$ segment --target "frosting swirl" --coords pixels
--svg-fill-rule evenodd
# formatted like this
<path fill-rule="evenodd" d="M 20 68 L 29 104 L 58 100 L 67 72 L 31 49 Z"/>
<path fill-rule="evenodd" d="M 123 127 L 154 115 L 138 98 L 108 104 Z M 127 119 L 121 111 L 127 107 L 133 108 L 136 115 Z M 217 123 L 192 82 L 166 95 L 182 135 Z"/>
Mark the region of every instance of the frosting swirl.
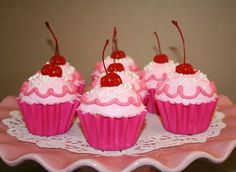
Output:
<path fill-rule="evenodd" d="M 29 104 L 37 103 L 44 104 L 50 104 L 61 103 L 74 100 L 77 96 L 77 90 L 72 81 L 68 80 L 67 80 L 63 77 L 52 77 L 45 75 L 40 74 L 42 73 L 36 73 L 36 74 L 29 78 L 27 82 L 24 82 L 21 88 L 19 98 Z"/>
<path fill-rule="evenodd" d="M 207 103 L 212 101 L 216 99 L 217 97 L 216 92 L 216 88 L 214 82 L 208 80 L 206 75 L 198 71 L 198 72 L 192 75 L 186 75 L 177 73 L 173 73 L 170 77 L 169 79 L 165 80 L 158 90 L 156 92 L 156 99 L 158 99 L 162 101 L 168 101 L 171 103 L 183 103 L 184 105 L 193 104 Z"/>
<path fill-rule="evenodd" d="M 122 84 L 116 87 L 103 87 L 97 86 L 95 87 L 90 91 L 83 95 L 81 99 L 81 103 L 79 108 L 82 112 L 94 114 L 94 115 L 98 114 L 109 117 L 117 117 L 115 118 L 124 117 L 128 117 L 137 115 L 146 110 L 145 109 L 145 108 L 141 101 L 141 100 L 138 94 L 132 90 L 132 86 L 129 84 Z"/>
<path fill-rule="evenodd" d="M 154 61 L 149 62 L 144 68 L 143 77 L 143 79 L 145 83 L 147 88 L 149 89 L 154 88 L 154 89 L 157 88 L 159 82 L 167 79 L 171 73 L 175 71 L 176 64 L 171 60 L 170 59 L 168 63 L 161 63 L 161 64 L 153 62 Z"/>

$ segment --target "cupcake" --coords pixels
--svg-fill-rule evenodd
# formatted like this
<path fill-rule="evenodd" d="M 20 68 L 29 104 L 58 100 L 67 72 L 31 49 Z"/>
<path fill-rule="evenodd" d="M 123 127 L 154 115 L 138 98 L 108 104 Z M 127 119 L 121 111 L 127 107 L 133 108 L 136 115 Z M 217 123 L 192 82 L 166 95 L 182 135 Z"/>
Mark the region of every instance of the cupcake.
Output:
<path fill-rule="evenodd" d="M 177 134 L 188 134 L 186 135 L 202 133 L 207 130 L 211 122 L 218 99 L 215 86 L 213 81 L 209 81 L 205 75 L 199 71 L 195 70 L 190 64 L 186 63 L 186 57 L 185 53 L 184 54 L 184 63 L 177 66 L 175 72 L 166 80 L 164 82 L 157 91 L 155 97 L 158 108 L 160 112 L 161 121 L 165 129 L 170 132 Z M 173 24 L 175 24 L 180 32 L 183 43 L 184 41 L 182 34 L 176 21 L 173 21 Z M 185 52 L 185 44 L 184 46 L 184 52 Z"/>
<path fill-rule="evenodd" d="M 24 82 L 21 88 L 20 93 L 17 99 L 18 104 L 22 113 L 24 121 L 29 132 L 35 135 L 46 136 L 50 136 L 55 135 L 62 134 L 69 130 L 73 122 L 75 111 L 79 104 L 77 89 L 72 82 L 69 81 L 62 77 L 62 71 L 59 66 L 51 66 L 50 64 L 46 64 L 42 70 L 42 73 L 37 73 L 28 79 L 28 81 Z"/>
<path fill-rule="evenodd" d="M 84 81 L 79 72 L 80 71 L 75 70 L 75 67 L 74 67 L 67 62 L 66 63 L 66 59 L 63 56 L 59 54 L 59 48 L 58 41 L 48 22 L 45 22 L 46 25 L 48 29 L 52 35 L 55 41 L 55 54 L 50 60 L 47 64 L 49 63 L 53 65 L 58 65 L 61 67 L 63 76 L 64 78 L 72 81 L 76 87 L 79 94 L 82 94 L 85 86 L 85 79 Z"/>
<path fill-rule="evenodd" d="M 134 91 L 132 90 L 132 86 L 128 84 L 123 84 L 120 76 L 114 72 L 109 72 L 105 69 L 107 74 L 101 78 L 100 85 L 95 86 L 92 90 L 83 95 L 81 99 L 81 103 L 77 111 L 80 120 L 80 124 L 82 128 L 84 134 L 87 141 L 90 146 L 96 149 L 109 151 L 113 151 L 127 149 L 135 144 L 139 136 L 144 123 L 146 112 L 144 105 L 143 105 L 139 95 Z M 108 39 L 104 48 L 108 45 Z M 103 51 L 103 60 L 104 58 L 104 49 Z"/>
<path fill-rule="evenodd" d="M 159 54 L 155 55 L 153 59 L 153 61 L 149 62 L 144 68 L 143 72 L 142 73 L 142 80 L 144 83 L 146 87 L 147 91 L 145 96 L 144 97 L 143 102 L 146 107 L 148 112 L 153 113 L 158 113 L 158 110 L 155 104 L 155 96 L 156 90 L 160 87 L 164 80 L 166 80 L 172 72 L 174 72 L 176 64 L 171 60 L 168 59 L 167 55 L 163 54 L 162 54 L 161 50 L 160 43 L 158 36 L 156 32 L 154 32 L 154 34 L 156 37 L 158 44 L 159 50 Z"/>
<path fill-rule="evenodd" d="M 112 54 L 109 56 L 105 58 L 104 62 L 106 66 L 108 66 L 113 63 L 115 59 L 117 63 L 121 63 L 124 67 L 125 70 L 128 71 L 139 72 L 139 68 L 138 66 L 131 57 L 127 56 L 126 55 L 124 51 L 118 49 L 117 42 L 117 37 L 116 39 L 117 32 L 116 27 L 114 27 L 112 43 L 113 43 L 112 50 Z M 92 74 L 92 80 L 93 80 L 97 77 L 102 73 L 105 72 L 103 65 L 103 64 L 102 60 L 101 62 L 97 62 L 95 66 L 95 70 Z"/>
<path fill-rule="evenodd" d="M 65 63 L 65 58 L 59 55 L 57 40 L 55 36 L 50 27 L 48 22 L 46 22 L 46 25 L 52 34 L 56 42 L 56 51 L 55 55 L 51 58 L 50 63 L 45 64 L 41 70 L 31 77 L 27 81 L 23 83 L 17 101 L 23 116 L 26 126 L 30 133 L 37 135 L 44 136 L 50 136 L 55 135 L 62 134 L 69 130 L 73 122 L 75 111 L 79 104 L 78 83 L 76 86 L 75 78 L 79 78 L 80 75 L 71 68 L 68 63 Z"/>

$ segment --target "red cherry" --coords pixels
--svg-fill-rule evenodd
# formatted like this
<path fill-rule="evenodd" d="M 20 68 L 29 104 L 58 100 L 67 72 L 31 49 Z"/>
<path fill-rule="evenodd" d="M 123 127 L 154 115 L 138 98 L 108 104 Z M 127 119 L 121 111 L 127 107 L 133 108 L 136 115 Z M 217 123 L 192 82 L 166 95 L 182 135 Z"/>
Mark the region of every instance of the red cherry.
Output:
<path fill-rule="evenodd" d="M 105 50 L 108 44 L 109 44 L 109 40 L 106 40 L 103 50 L 102 55 L 102 60 L 103 64 L 106 74 L 106 75 L 101 78 L 100 83 L 101 87 L 110 87 L 117 86 L 121 84 L 122 84 L 122 80 L 121 80 L 120 76 L 113 72 L 109 72 L 109 74 L 106 68 L 104 60 L 104 56 Z"/>
<path fill-rule="evenodd" d="M 50 64 L 46 64 L 42 67 L 41 72 L 41 74 L 44 75 L 49 75 L 50 73 L 51 67 L 54 66 Z"/>
<path fill-rule="evenodd" d="M 59 55 L 54 55 L 50 60 L 50 64 L 55 65 L 64 65 L 66 62 L 64 57 Z"/>
<path fill-rule="evenodd" d="M 196 71 L 193 67 L 193 66 L 187 63 L 186 62 L 186 53 L 185 46 L 186 48 L 184 39 L 181 29 L 179 27 L 178 22 L 173 20 L 172 23 L 175 25 L 179 32 L 181 37 L 183 46 L 184 58 L 184 63 L 177 66 L 176 67 L 176 72 L 182 74 L 195 74 L 196 72 Z"/>
<path fill-rule="evenodd" d="M 51 77 L 62 77 L 62 70 L 59 66 L 50 64 L 45 64 L 41 70 L 42 75 L 47 75 Z"/>
<path fill-rule="evenodd" d="M 117 33 L 116 27 L 115 26 L 113 30 L 112 45 L 112 51 L 111 58 L 115 59 L 119 59 L 127 57 L 125 56 L 127 55 L 123 52 L 125 51 L 119 50 L 118 51 L 117 41 L 117 37 L 116 39 Z"/>
<path fill-rule="evenodd" d="M 126 55 L 123 51 L 119 50 L 115 50 L 117 51 L 113 51 L 111 55 L 111 58 L 114 59 L 119 59 L 127 57 L 126 56 Z"/>
<path fill-rule="evenodd" d="M 177 66 L 176 67 L 176 71 L 177 73 L 188 74 L 195 74 L 196 72 L 192 65 L 191 65 L 187 63 L 183 63 L 185 64 L 181 64 Z"/>
<path fill-rule="evenodd" d="M 124 71 L 124 66 L 120 63 L 113 63 L 109 65 L 107 70 L 109 71 L 107 72 L 119 72 Z"/>
<path fill-rule="evenodd" d="M 168 59 L 167 55 L 163 54 L 159 54 L 161 55 L 156 55 L 153 59 L 154 62 L 159 63 L 167 63 L 168 61 Z"/>
<path fill-rule="evenodd" d="M 154 34 L 156 38 L 159 51 L 159 55 L 158 53 L 155 57 L 154 55 L 153 61 L 157 63 L 167 63 L 169 60 L 167 56 L 167 55 L 161 53 L 161 49 L 160 42 L 159 38 L 156 32 L 154 30 Z"/>
<path fill-rule="evenodd" d="M 121 77 L 117 74 L 113 72 L 109 72 L 111 73 L 107 73 L 104 77 L 101 78 L 100 83 L 101 87 L 107 87 L 120 86 L 118 85 L 122 84 L 122 82 Z"/>
<path fill-rule="evenodd" d="M 49 22 L 45 22 L 45 24 L 48 29 L 52 35 L 54 39 L 56 47 L 55 45 L 55 55 L 51 58 L 50 63 L 54 65 L 64 65 L 66 62 L 65 58 L 63 56 L 59 55 L 59 48 L 58 41 L 54 33 L 49 24 Z"/>

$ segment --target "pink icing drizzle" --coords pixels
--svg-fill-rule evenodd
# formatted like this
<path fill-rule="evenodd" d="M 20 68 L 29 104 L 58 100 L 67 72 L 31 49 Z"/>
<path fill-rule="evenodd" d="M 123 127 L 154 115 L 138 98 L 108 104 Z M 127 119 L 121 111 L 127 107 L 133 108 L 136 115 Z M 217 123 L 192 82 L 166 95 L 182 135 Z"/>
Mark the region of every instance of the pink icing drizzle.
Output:
<path fill-rule="evenodd" d="M 216 88 L 214 82 L 211 81 L 210 84 L 210 89 L 211 89 L 210 93 L 208 93 L 204 90 L 203 89 L 201 86 L 197 86 L 196 91 L 193 95 L 185 95 L 184 92 L 184 87 L 182 85 L 178 86 L 176 93 L 172 94 L 168 92 L 169 87 L 170 86 L 166 84 L 162 89 L 157 90 L 157 93 L 158 95 L 163 93 L 167 95 L 167 96 L 171 98 L 176 98 L 179 94 L 182 98 L 187 99 L 192 99 L 196 98 L 199 94 L 201 94 L 207 97 L 212 97 L 216 91 Z"/>
<path fill-rule="evenodd" d="M 55 93 L 53 89 L 51 88 L 49 88 L 45 94 L 40 93 L 39 89 L 35 87 L 31 88 L 33 89 L 28 90 L 28 82 L 24 82 L 22 86 L 20 91 L 24 94 L 22 95 L 28 96 L 34 93 L 38 96 L 42 98 L 46 98 L 52 95 L 52 96 L 57 97 L 62 97 L 66 95 L 67 94 L 72 94 L 70 95 L 76 94 L 77 90 L 75 86 L 72 83 L 72 90 L 68 90 L 70 89 L 66 86 L 63 86 L 62 88 L 62 92 L 60 93 Z"/>
<path fill-rule="evenodd" d="M 138 97 L 138 101 L 136 102 L 135 98 L 131 97 L 129 97 L 127 102 L 122 102 L 117 99 L 119 98 L 115 98 L 107 102 L 102 102 L 97 98 L 94 99 L 89 101 L 84 95 L 81 100 L 81 104 L 82 103 L 90 105 L 94 104 L 102 106 L 108 106 L 114 104 L 116 104 L 122 106 L 134 105 L 135 106 L 141 106 L 141 104 L 142 104 L 140 99 Z"/>

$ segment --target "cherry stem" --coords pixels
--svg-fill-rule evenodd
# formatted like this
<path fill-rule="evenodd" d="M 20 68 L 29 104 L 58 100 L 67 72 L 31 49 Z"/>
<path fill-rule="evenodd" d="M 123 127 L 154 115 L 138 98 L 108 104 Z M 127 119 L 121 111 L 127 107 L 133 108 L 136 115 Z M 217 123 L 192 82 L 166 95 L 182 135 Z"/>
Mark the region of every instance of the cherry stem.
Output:
<path fill-rule="evenodd" d="M 177 28 L 181 36 L 182 41 L 183 45 L 184 59 L 184 65 L 186 62 L 186 57 L 185 44 L 184 38 L 181 30 L 180 29 L 177 21 L 172 20 L 172 22 Z"/>
<path fill-rule="evenodd" d="M 104 60 L 105 62 L 104 57 L 105 50 L 109 43 L 109 40 L 107 39 L 104 46 L 102 53 L 102 58 L 103 66 L 105 70 L 106 74 L 108 74 L 105 64 Z"/>
<path fill-rule="evenodd" d="M 160 41 L 158 36 L 156 32 L 154 30 L 154 34 L 156 38 L 159 51 L 159 54 L 161 54 L 161 50 Z"/>
<path fill-rule="evenodd" d="M 112 47 L 112 51 L 116 51 L 117 49 L 117 40 L 116 35 L 117 37 L 117 31 L 116 27 L 114 27 L 113 31 L 112 44 L 113 42 Z"/>
<path fill-rule="evenodd" d="M 55 41 L 55 45 L 56 43 L 55 48 L 55 55 L 59 55 L 59 52 L 58 41 L 54 33 L 49 24 L 49 22 L 45 22 L 45 24 L 48 29 L 52 35 Z"/>

